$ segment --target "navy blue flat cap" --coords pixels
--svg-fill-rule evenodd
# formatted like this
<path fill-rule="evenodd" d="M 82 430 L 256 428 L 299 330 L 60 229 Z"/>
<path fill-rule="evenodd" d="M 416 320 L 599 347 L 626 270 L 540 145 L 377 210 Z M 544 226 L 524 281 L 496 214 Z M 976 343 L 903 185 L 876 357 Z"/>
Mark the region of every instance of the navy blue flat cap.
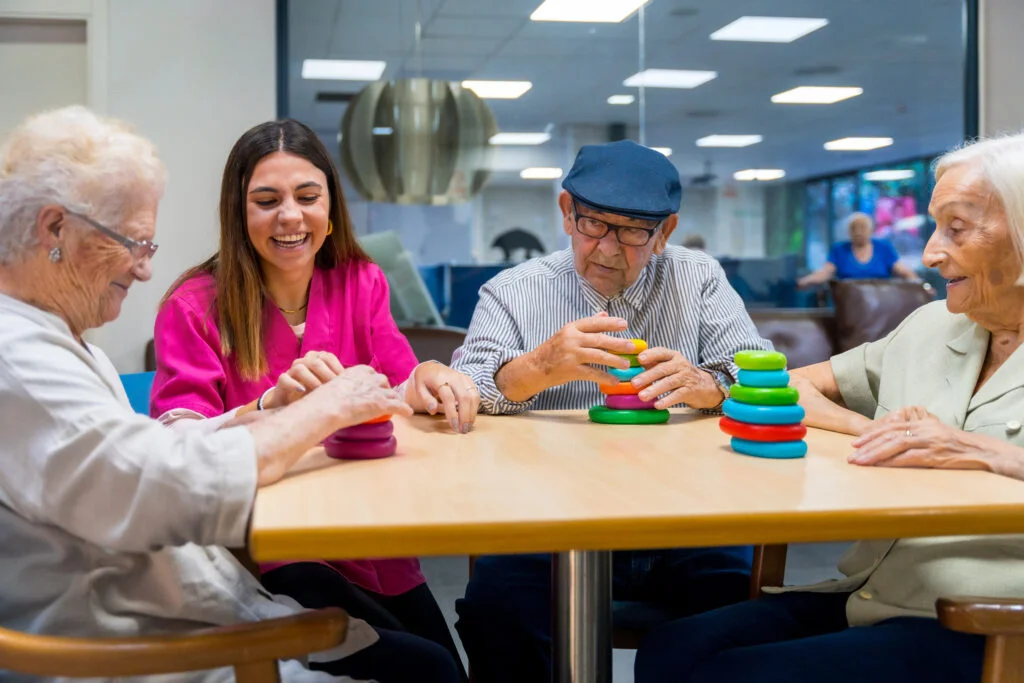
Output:
<path fill-rule="evenodd" d="M 674 165 L 662 153 L 628 140 L 609 143 L 582 146 L 571 169 L 562 182 L 563 189 L 583 203 L 599 211 L 645 220 L 661 220 L 679 211 L 682 192 L 679 174 Z"/>

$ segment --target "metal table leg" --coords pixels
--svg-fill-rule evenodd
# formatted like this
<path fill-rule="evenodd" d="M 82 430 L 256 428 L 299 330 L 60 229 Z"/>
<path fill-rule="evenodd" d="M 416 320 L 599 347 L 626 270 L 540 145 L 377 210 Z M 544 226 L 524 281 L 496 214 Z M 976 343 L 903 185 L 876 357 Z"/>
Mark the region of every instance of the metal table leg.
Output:
<path fill-rule="evenodd" d="M 571 551 L 554 555 L 553 570 L 554 609 L 553 652 L 554 682 L 559 683 L 611 683 L 612 676 L 611 617 L 611 551 Z"/>

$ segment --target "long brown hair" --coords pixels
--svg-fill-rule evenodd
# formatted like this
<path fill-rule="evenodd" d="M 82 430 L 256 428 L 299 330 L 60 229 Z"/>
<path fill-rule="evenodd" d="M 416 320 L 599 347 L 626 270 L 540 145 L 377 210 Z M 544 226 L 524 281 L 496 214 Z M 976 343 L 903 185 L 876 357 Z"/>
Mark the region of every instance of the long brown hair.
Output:
<path fill-rule="evenodd" d="M 284 151 L 304 158 L 327 176 L 330 203 L 329 217 L 335 227 L 315 256 L 315 267 L 326 269 L 354 261 L 370 261 L 369 256 L 361 249 L 356 240 L 337 172 L 326 149 L 312 130 L 298 121 L 284 120 L 259 124 L 242 135 L 231 150 L 223 173 L 219 208 L 220 222 L 220 246 L 217 254 L 187 271 L 172 285 L 160 305 L 187 280 L 206 272 L 216 278 L 216 302 L 222 351 L 225 356 L 233 354 L 241 376 L 254 381 L 268 372 L 262 329 L 265 288 L 259 257 L 248 236 L 246 213 L 246 192 L 255 167 L 263 158 L 275 152 Z"/>

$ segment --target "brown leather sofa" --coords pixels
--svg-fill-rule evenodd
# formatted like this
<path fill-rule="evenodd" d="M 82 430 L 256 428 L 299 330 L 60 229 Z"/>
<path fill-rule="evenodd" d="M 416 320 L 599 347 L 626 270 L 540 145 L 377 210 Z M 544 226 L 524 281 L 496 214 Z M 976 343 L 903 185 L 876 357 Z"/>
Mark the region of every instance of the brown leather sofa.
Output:
<path fill-rule="evenodd" d="M 800 309 L 752 309 L 748 311 L 761 336 L 773 342 L 775 348 L 787 356 L 790 369 L 828 360 L 831 356 L 856 347 L 863 343 L 880 339 L 890 332 L 916 308 L 935 299 L 935 291 L 930 285 L 896 280 L 849 280 L 830 282 L 833 307 Z"/>

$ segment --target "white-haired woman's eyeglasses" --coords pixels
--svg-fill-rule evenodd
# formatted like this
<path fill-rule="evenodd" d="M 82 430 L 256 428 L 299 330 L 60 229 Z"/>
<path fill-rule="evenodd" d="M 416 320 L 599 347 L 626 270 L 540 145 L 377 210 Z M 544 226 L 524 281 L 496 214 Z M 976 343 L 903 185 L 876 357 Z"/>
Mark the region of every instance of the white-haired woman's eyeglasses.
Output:
<path fill-rule="evenodd" d="M 87 216 L 77 212 L 67 210 L 67 214 L 77 217 L 102 233 L 126 247 L 132 255 L 135 260 L 138 261 L 148 258 L 152 258 L 158 249 L 158 245 L 146 240 L 141 241 L 132 239 L 117 232 L 103 225 Z"/>

